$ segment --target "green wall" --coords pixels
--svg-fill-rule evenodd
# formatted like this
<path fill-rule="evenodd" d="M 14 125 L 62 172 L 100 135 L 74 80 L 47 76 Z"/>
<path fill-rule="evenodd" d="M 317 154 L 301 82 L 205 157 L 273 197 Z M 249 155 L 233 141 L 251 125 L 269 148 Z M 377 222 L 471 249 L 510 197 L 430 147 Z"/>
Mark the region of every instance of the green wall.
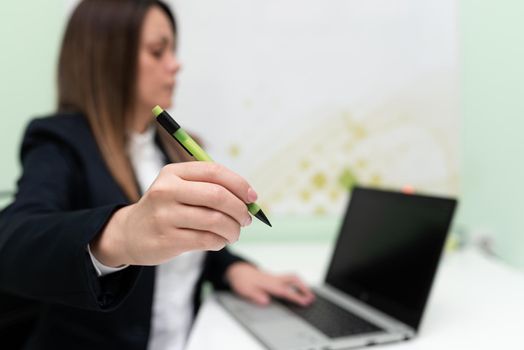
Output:
<path fill-rule="evenodd" d="M 463 107 L 461 133 L 462 154 L 461 185 L 463 192 L 459 222 L 467 227 L 471 235 L 493 234 L 495 240 L 495 251 L 506 260 L 524 268 L 524 188 L 522 184 L 524 177 L 524 27 L 524 2 L 517 0 L 491 0 L 487 1 L 469 0 L 461 0 L 460 23 L 462 62 L 462 103 Z"/>
<path fill-rule="evenodd" d="M 0 4 L 0 42 L 2 46 L 0 57 L 0 109 L 1 113 L 0 124 L 0 158 L 2 162 L 0 181 L 0 191 L 12 190 L 19 171 L 18 148 L 24 127 L 31 117 L 44 114 L 53 110 L 55 102 L 55 88 L 54 77 L 57 53 L 64 23 L 64 6 L 63 1 L 5 1 Z"/>
<path fill-rule="evenodd" d="M 524 33 L 524 2 L 517 0 L 460 0 L 459 5 L 459 33 L 461 41 L 462 82 L 461 159 L 461 172 L 462 196 L 457 226 L 467 229 L 473 235 L 491 234 L 495 239 L 495 249 L 505 260 L 524 268 L 524 189 L 520 185 L 524 175 L 524 138 L 520 136 L 524 127 L 524 47 L 522 37 Z M 2 47 L 0 58 L 0 109 L 2 113 L 0 120 L 0 158 L 2 162 L 0 182 L 0 190 L 12 190 L 19 171 L 18 158 L 18 147 L 23 129 L 29 118 L 52 111 L 55 103 L 54 80 L 57 52 L 65 20 L 63 1 L 28 1 L 4 1 L 0 6 L 0 40 Z M 330 233 L 337 228 L 336 220 L 327 220 L 325 224 L 311 225 L 307 227 L 326 227 Z M 290 229 L 295 226 L 291 223 L 286 223 Z"/>

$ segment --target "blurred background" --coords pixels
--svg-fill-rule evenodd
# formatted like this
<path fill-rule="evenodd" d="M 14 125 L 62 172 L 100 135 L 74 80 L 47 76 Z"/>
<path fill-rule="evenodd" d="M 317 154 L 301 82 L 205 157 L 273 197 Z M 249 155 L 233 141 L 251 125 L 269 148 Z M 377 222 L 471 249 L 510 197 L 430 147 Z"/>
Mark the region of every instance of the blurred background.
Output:
<path fill-rule="evenodd" d="M 524 269 L 524 144 L 520 131 L 524 126 L 524 47 L 522 43 L 524 3 L 514 0 L 333 0 L 325 2 L 308 0 L 222 0 L 170 0 L 179 24 L 178 54 L 183 67 L 178 79 L 172 113 L 183 126 L 200 136 L 212 157 L 246 177 L 258 192 L 261 205 L 275 226 L 270 231 L 257 222 L 244 232 L 242 242 L 324 242 L 333 240 L 347 203 L 350 187 L 359 184 L 399 190 L 408 185 L 420 193 L 457 197 L 461 200 L 447 249 L 457 249 L 463 244 L 476 245 L 514 266 Z M 24 128 L 29 119 L 55 111 L 55 73 L 58 51 L 64 27 L 76 0 L 35 1 L 2 1 L 0 29 L 2 52 L 0 56 L 0 156 L 1 160 L 0 205 L 8 204 L 20 172 L 18 150 Z"/>

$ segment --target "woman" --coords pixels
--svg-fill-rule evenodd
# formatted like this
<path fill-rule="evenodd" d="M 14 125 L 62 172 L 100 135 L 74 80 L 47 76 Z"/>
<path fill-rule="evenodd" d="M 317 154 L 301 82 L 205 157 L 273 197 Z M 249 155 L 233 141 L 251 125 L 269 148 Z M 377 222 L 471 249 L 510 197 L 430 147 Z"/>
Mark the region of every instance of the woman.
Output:
<path fill-rule="evenodd" d="M 0 300 L 32 311 L 10 328 L 9 337 L 2 340 L 2 347 L 16 337 L 23 349 L 182 349 L 198 302 L 203 281 L 211 281 L 216 288 L 230 288 L 241 296 L 260 304 L 268 303 L 271 295 L 306 305 L 314 299 L 310 291 L 296 276 L 271 276 L 229 252 L 224 246 L 238 240 L 241 227 L 252 222 L 245 205 L 256 200 L 257 194 L 243 178 L 220 165 L 193 161 L 162 131 L 157 131 L 150 109 L 156 105 L 170 107 L 176 74 L 180 67 L 175 55 L 176 24 L 172 14 L 163 2 L 152 0 L 83 0 L 75 10 L 67 26 L 61 49 L 58 73 L 58 113 L 54 116 L 33 120 L 27 128 L 21 150 L 23 170 L 14 202 L 0 214 Z M 20 333 L 27 332 L 22 340 Z"/>

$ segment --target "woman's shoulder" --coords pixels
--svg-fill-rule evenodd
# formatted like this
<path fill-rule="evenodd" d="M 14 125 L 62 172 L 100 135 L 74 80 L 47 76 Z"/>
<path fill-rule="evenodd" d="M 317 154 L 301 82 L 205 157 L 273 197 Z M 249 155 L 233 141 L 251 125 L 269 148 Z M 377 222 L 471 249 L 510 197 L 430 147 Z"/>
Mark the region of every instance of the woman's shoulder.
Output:
<path fill-rule="evenodd" d="M 83 114 L 79 113 L 59 113 L 55 114 L 31 119 L 25 131 L 23 143 L 43 141 L 56 141 L 74 144 L 88 140 L 93 138 L 89 124 Z"/>
<path fill-rule="evenodd" d="M 80 113 L 58 113 L 50 115 L 38 117 L 31 119 L 27 127 L 27 132 L 45 132 L 62 134 L 63 133 L 69 133 L 89 131 L 89 125 L 84 115 Z"/>
<path fill-rule="evenodd" d="M 22 154 L 29 149 L 35 146 L 52 143 L 61 146 L 66 146 L 69 148 L 80 148 L 88 146 L 95 141 L 88 122 L 84 115 L 80 113 L 58 113 L 56 114 L 34 118 L 29 122 L 26 129 L 23 137 L 21 150 Z"/>

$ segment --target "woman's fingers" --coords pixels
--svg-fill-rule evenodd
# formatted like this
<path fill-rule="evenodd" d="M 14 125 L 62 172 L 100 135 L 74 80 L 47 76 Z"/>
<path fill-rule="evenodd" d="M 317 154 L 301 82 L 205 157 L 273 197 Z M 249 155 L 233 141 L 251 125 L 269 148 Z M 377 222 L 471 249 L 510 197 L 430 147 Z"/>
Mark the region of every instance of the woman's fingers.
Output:
<path fill-rule="evenodd" d="M 234 243 L 238 240 L 240 233 L 240 227 L 239 223 L 228 215 L 222 212 L 204 207 L 199 207 L 187 205 L 177 205 L 175 209 L 173 209 L 172 218 L 175 226 L 178 228 L 192 229 L 192 230 L 212 232 L 222 237 L 230 244 Z"/>
<path fill-rule="evenodd" d="M 245 203 L 251 203 L 255 201 L 257 196 L 256 194 L 249 184 L 244 178 L 220 164 L 211 162 L 189 162 L 185 163 L 170 164 L 165 167 L 166 171 L 171 172 L 175 175 L 187 181 L 213 183 L 222 186 L 232 193 L 238 198 Z"/>
<path fill-rule="evenodd" d="M 244 297 L 258 305 L 266 305 L 270 302 L 270 297 L 268 293 L 262 289 L 257 289 L 256 288 L 244 293 Z"/>
<path fill-rule="evenodd" d="M 305 285 L 297 277 L 291 276 L 280 276 L 275 283 L 271 283 L 267 285 L 267 289 L 270 294 L 275 296 L 279 298 L 282 298 L 303 306 L 310 304 L 314 299 L 313 295 Z"/>
<path fill-rule="evenodd" d="M 288 276 L 283 276 L 285 283 L 286 283 L 296 292 L 305 297 L 308 301 L 313 301 L 315 297 L 314 293 L 311 290 L 300 278 L 295 275 L 286 275 Z"/>
<path fill-rule="evenodd" d="M 201 207 L 206 207 L 225 214 L 237 221 L 240 226 L 246 226 L 250 224 L 252 220 L 245 203 L 238 198 L 231 192 L 221 185 L 207 182 L 198 182 L 181 180 L 173 190 L 178 202 L 189 205 Z"/>
<path fill-rule="evenodd" d="M 227 244 L 227 240 L 224 237 L 220 236 L 213 232 L 190 229 L 176 229 L 176 237 L 167 237 L 168 241 L 164 244 L 164 249 L 168 249 L 172 251 L 172 255 L 173 257 L 187 251 L 203 250 L 208 251 L 217 251 L 222 249 Z"/>
<path fill-rule="evenodd" d="M 249 264 L 244 262 L 238 262 L 229 267 L 226 276 L 234 291 L 245 298 L 260 305 L 266 305 L 270 300 L 272 296 L 290 301 L 304 306 L 308 305 L 314 300 L 314 296 L 310 289 L 303 283 L 301 279 L 294 275 L 283 275 L 279 276 L 264 272 Z"/>

